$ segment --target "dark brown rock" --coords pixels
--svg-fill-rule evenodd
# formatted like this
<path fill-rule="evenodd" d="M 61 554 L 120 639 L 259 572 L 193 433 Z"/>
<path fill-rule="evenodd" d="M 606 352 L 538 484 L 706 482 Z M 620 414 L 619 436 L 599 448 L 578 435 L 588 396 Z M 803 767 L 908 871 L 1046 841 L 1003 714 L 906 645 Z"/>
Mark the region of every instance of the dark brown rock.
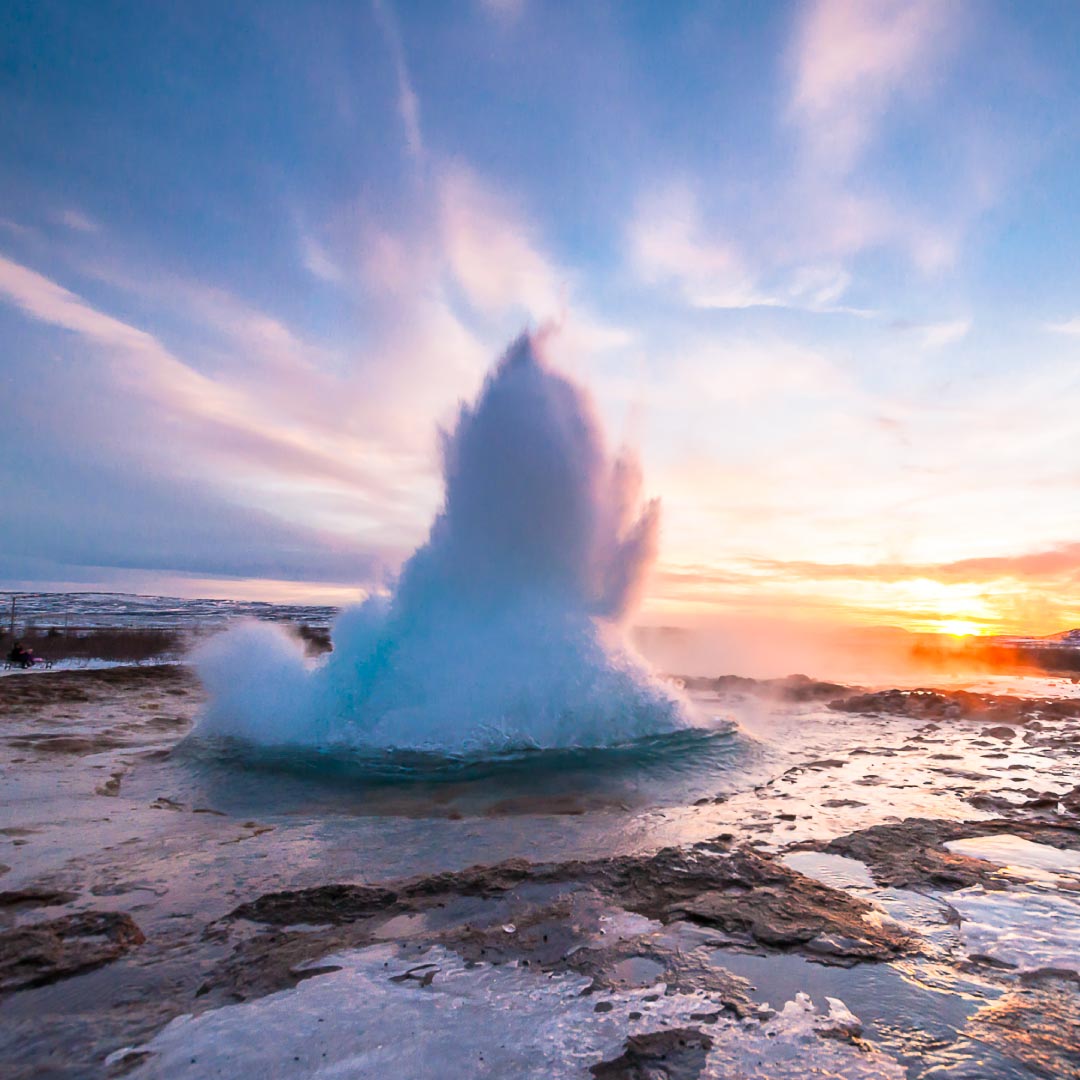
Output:
<path fill-rule="evenodd" d="M 11 929 L 0 933 L 0 992 L 7 992 L 46 984 L 96 968 L 110 962 L 145 941 L 144 935 L 128 914 L 114 912 L 86 912 L 49 921 Z"/>
<path fill-rule="evenodd" d="M 961 690 L 892 689 L 869 693 L 853 694 L 830 701 L 828 707 L 836 711 L 870 714 L 899 715 L 938 723 L 959 720 L 975 720 L 1000 726 L 997 730 L 1007 725 L 1025 725 L 1042 719 L 1074 719 L 1080 717 L 1080 699 L 1031 699 L 1012 696 L 979 694 Z M 1016 733 L 1010 730 L 1008 736 L 995 734 L 995 738 L 1011 737 Z"/>
<path fill-rule="evenodd" d="M 38 907 L 62 905 L 77 898 L 77 893 L 69 891 L 40 888 L 28 888 L 16 890 L 0 891 L 0 910 L 28 907 Z"/>
<path fill-rule="evenodd" d="M 872 909 L 866 902 L 795 872 L 777 860 L 745 847 L 728 851 L 725 844 L 710 843 L 684 849 L 666 848 L 652 855 L 535 865 L 519 860 L 393 883 L 385 887 L 337 885 L 266 895 L 235 909 L 230 916 L 281 926 L 293 924 L 342 924 L 382 915 L 422 911 L 462 896 L 499 896 L 524 883 L 578 883 L 592 887 L 608 902 L 665 923 L 685 918 L 732 933 L 744 933 L 760 946 L 785 949 L 804 946 L 822 934 L 849 944 L 836 952 L 835 960 L 883 959 L 917 949 L 914 942 L 896 931 L 868 922 L 862 917 Z"/>
<path fill-rule="evenodd" d="M 718 692 L 747 694 L 781 701 L 800 702 L 824 701 L 839 698 L 849 694 L 857 693 L 859 689 L 836 683 L 816 680 L 802 674 L 794 674 L 782 678 L 761 680 L 742 676 L 727 675 L 714 678 L 685 676 L 680 679 L 688 689 Z"/>
<path fill-rule="evenodd" d="M 624 1052 L 617 1058 L 591 1066 L 590 1071 L 597 1080 L 696 1080 L 704 1069 L 713 1041 L 708 1035 L 696 1028 L 676 1028 L 633 1036 L 627 1039 Z"/>
<path fill-rule="evenodd" d="M 1010 833 L 1061 849 L 1080 850 L 1080 830 L 1061 818 L 1026 819 L 1019 817 L 976 822 L 961 822 L 933 819 L 911 818 L 898 822 L 873 826 L 823 843 L 811 843 L 799 846 L 855 858 L 867 865 L 877 884 L 889 887 L 911 887 L 926 886 L 949 890 L 980 884 L 990 888 L 1004 887 L 1004 882 L 993 863 L 949 852 L 943 845 L 949 840 Z"/>
<path fill-rule="evenodd" d="M 240 905 L 228 917 L 235 919 L 244 919 L 276 926 L 295 924 L 337 924 L 355 921 L 386 911 L 394 905 L 398 895 L 390 890 L 362 885 L 332 884 L 308 889 L 265 894 L 252 902 Z"/>

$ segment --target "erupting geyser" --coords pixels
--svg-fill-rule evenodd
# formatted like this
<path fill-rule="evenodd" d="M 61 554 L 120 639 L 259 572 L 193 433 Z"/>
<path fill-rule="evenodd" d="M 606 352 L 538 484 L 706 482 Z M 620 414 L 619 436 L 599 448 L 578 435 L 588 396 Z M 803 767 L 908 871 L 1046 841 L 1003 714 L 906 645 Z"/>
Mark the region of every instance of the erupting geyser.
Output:
<path fill-rule="evenodd" d="M 639 469 L 630 457 L 609 458 L 597 419 L 584 392 L 546 365 L 537 336 L 522 335 L 498 362 L 474 405 L 462 407 L 455 429 L 443 438 L 445 501 L 426 542 L 405 564 L 394 592 L 343 612 L 333 629 L 334 652 L 312 669 L 287 633 L 269 624 L 246 624 L 213 640 L 202 650 L 197 663 L 212 700 L 198 733 L 232 736 L 264 743 L 419 749 L 455 754 L 537 747 L 609 746 L 689 726 L 689 711 L 677 692 L 655 678 L 622 634 L 658 545 L 659 506 L 655 501 L 641 505 Z"/>

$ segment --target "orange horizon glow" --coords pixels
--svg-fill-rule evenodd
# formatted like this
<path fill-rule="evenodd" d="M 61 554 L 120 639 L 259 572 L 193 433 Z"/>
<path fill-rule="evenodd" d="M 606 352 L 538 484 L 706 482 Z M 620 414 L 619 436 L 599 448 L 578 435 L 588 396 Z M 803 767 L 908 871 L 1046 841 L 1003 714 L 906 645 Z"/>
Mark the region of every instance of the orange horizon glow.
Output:
<path fill-rule="evenodd" d="M 1080 602 L 1069 573 L 1044 575 L 1014 573 L 986 579 L 935 578 L 920 568 L 906 578 L 894 567 L 885 574 L 874 566 L 844 568 L 841 575 L 829 567 L 795 564 L 774 567 L 734 564 L 729 568 L 694 566 L 660 568 L 646 604 L 648 613 L 698 621 L 709 616 L 728 618 L 759 618 L 857 628 L 891 627 L 915 634 L 937 634 L 954 638 L 1008 636 L 1045 637 L 1080 625 Z"/>
<path fill-rule="evenodd" d="M 655 573 L 637 621 L 641 624 L 703 627 L 713 623 L 774 623 L 801 627 L 803 632 L 897 630 L 917 635 L 930 634 L 957 640 L 1001 636 L 1044 637 L 1080 626 L 1080 605 L 1069 594 L 1069 583 L 1053 579 L 1009 577 L 987 581 L 943 581 L 921 576 L 884 581 L 872 576 L 875 568 L 867 567 L 867 577 L 834 577 L 799 566 L 797 572 L 750 569 L 744 564 L 721 566 L 662 564 Z M 120 581 L 88 582 L 4 583 L 14 591 L 125 591 L 182 597 L 341 606 L 359 603 L 370 590 L 358 584 L 142 573 Z"/>

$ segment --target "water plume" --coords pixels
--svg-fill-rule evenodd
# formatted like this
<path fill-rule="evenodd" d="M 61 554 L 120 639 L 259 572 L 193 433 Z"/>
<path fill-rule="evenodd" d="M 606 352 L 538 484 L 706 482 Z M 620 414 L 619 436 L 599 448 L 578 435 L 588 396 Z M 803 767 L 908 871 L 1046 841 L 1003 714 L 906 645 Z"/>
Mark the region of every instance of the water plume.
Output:
<path fill-rule="evenodd" d="M 534 747 L 610 746 L 689 726 L 689 709 L 677 691 L 655 677 L 623 636 L 658 548 L 659 504 L 641 501 L 641 472 L 631 455 L 609 456 L 592 404 L 581 388 L 551 369 L 544 356 L 544 337 L 523 334 L 492 369 L 475 404 L 464 406 L 442 445 L 445 499 L 425 543 L 407 561 L 391 596 L 377 596 L 341 614 L 333 629 L 333 653 L 312 669 L 283 629 L 253 623 L 215 638 L 197 656 L 198 669 L 212 699 L 197 733 L 233 736 L 264 743 L 418 749 L 457 754 Z"/>

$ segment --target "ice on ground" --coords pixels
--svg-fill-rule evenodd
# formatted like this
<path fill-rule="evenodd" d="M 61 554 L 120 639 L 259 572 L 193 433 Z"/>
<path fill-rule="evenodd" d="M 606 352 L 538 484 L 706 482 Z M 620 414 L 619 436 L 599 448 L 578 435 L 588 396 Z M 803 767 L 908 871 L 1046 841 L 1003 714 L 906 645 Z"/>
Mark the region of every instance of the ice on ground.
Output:
<path fill-rule="evenodd" d="M 1067 894 L 1017 888 L 1004 891 L 988 891 L 979 886 L 952 893 L 949 901 L 961 916 L 961 934 L 968 953 L 973 956 L 983 956 L 1025 970 L 1053 967 L 1080 971 L 1080 902 Z"/>
<path fill-rule="evenodd" d="M 280 1075 L 284 1064 L 307 1077 L 392 1076 L 401 1080 L 507 1077 L 540 1080 L 589 1076 L 589 1067 L 622 1054 L 627 1036 L 689 1025 L 705 1031 L 713 1042 L 701 1075 L 706 1080 L 767 1076 L 771 1079 L 903 1080 L 906 1072 L 895 1060 L 879 1052 L 854 1047 L 841 1039 L 858 1027 L 858 1021 L 840 1001 L 830 999 L 821 1011 L 802 993 L 766 1022 L 722 1020 L 708 1025 L 700 1017 L 722 1007 L 705 993 L 665 995 L 663 985 L 585 995 L 591 980 L 574 974 L 550 975 L 515 965 L 468 964 L 453 952 L 436 947 L 406 958 L 393 945 L 378 945 L 321 959 L 317 966 L 337 965 L 339 970 L 310 978 L 291 989 L 248 1003 L 177 1019 L 138 1051 L 152 1055 L 129 1075 L 143 1080 Z M 113 1056 L 118 1063 L 134 1052 L 128 1049 Z"/>
<path fill-rule="evenodd" d="M 150 666 L 150 664 L 143 665 L 127 660 L 108 660 L 104 659 L 76 657 L 56 660 L 47 669 L 40 665 L 30 668 L 13 667 L 9 668 L 0 668 L 0 677 L 26 676 L 48 672 L 75 671 L 92 671 L 144 666 Z M 153 666 L 165 664 L 177 664 L 181 662 L 173 659 L 153 659 Z"/>

